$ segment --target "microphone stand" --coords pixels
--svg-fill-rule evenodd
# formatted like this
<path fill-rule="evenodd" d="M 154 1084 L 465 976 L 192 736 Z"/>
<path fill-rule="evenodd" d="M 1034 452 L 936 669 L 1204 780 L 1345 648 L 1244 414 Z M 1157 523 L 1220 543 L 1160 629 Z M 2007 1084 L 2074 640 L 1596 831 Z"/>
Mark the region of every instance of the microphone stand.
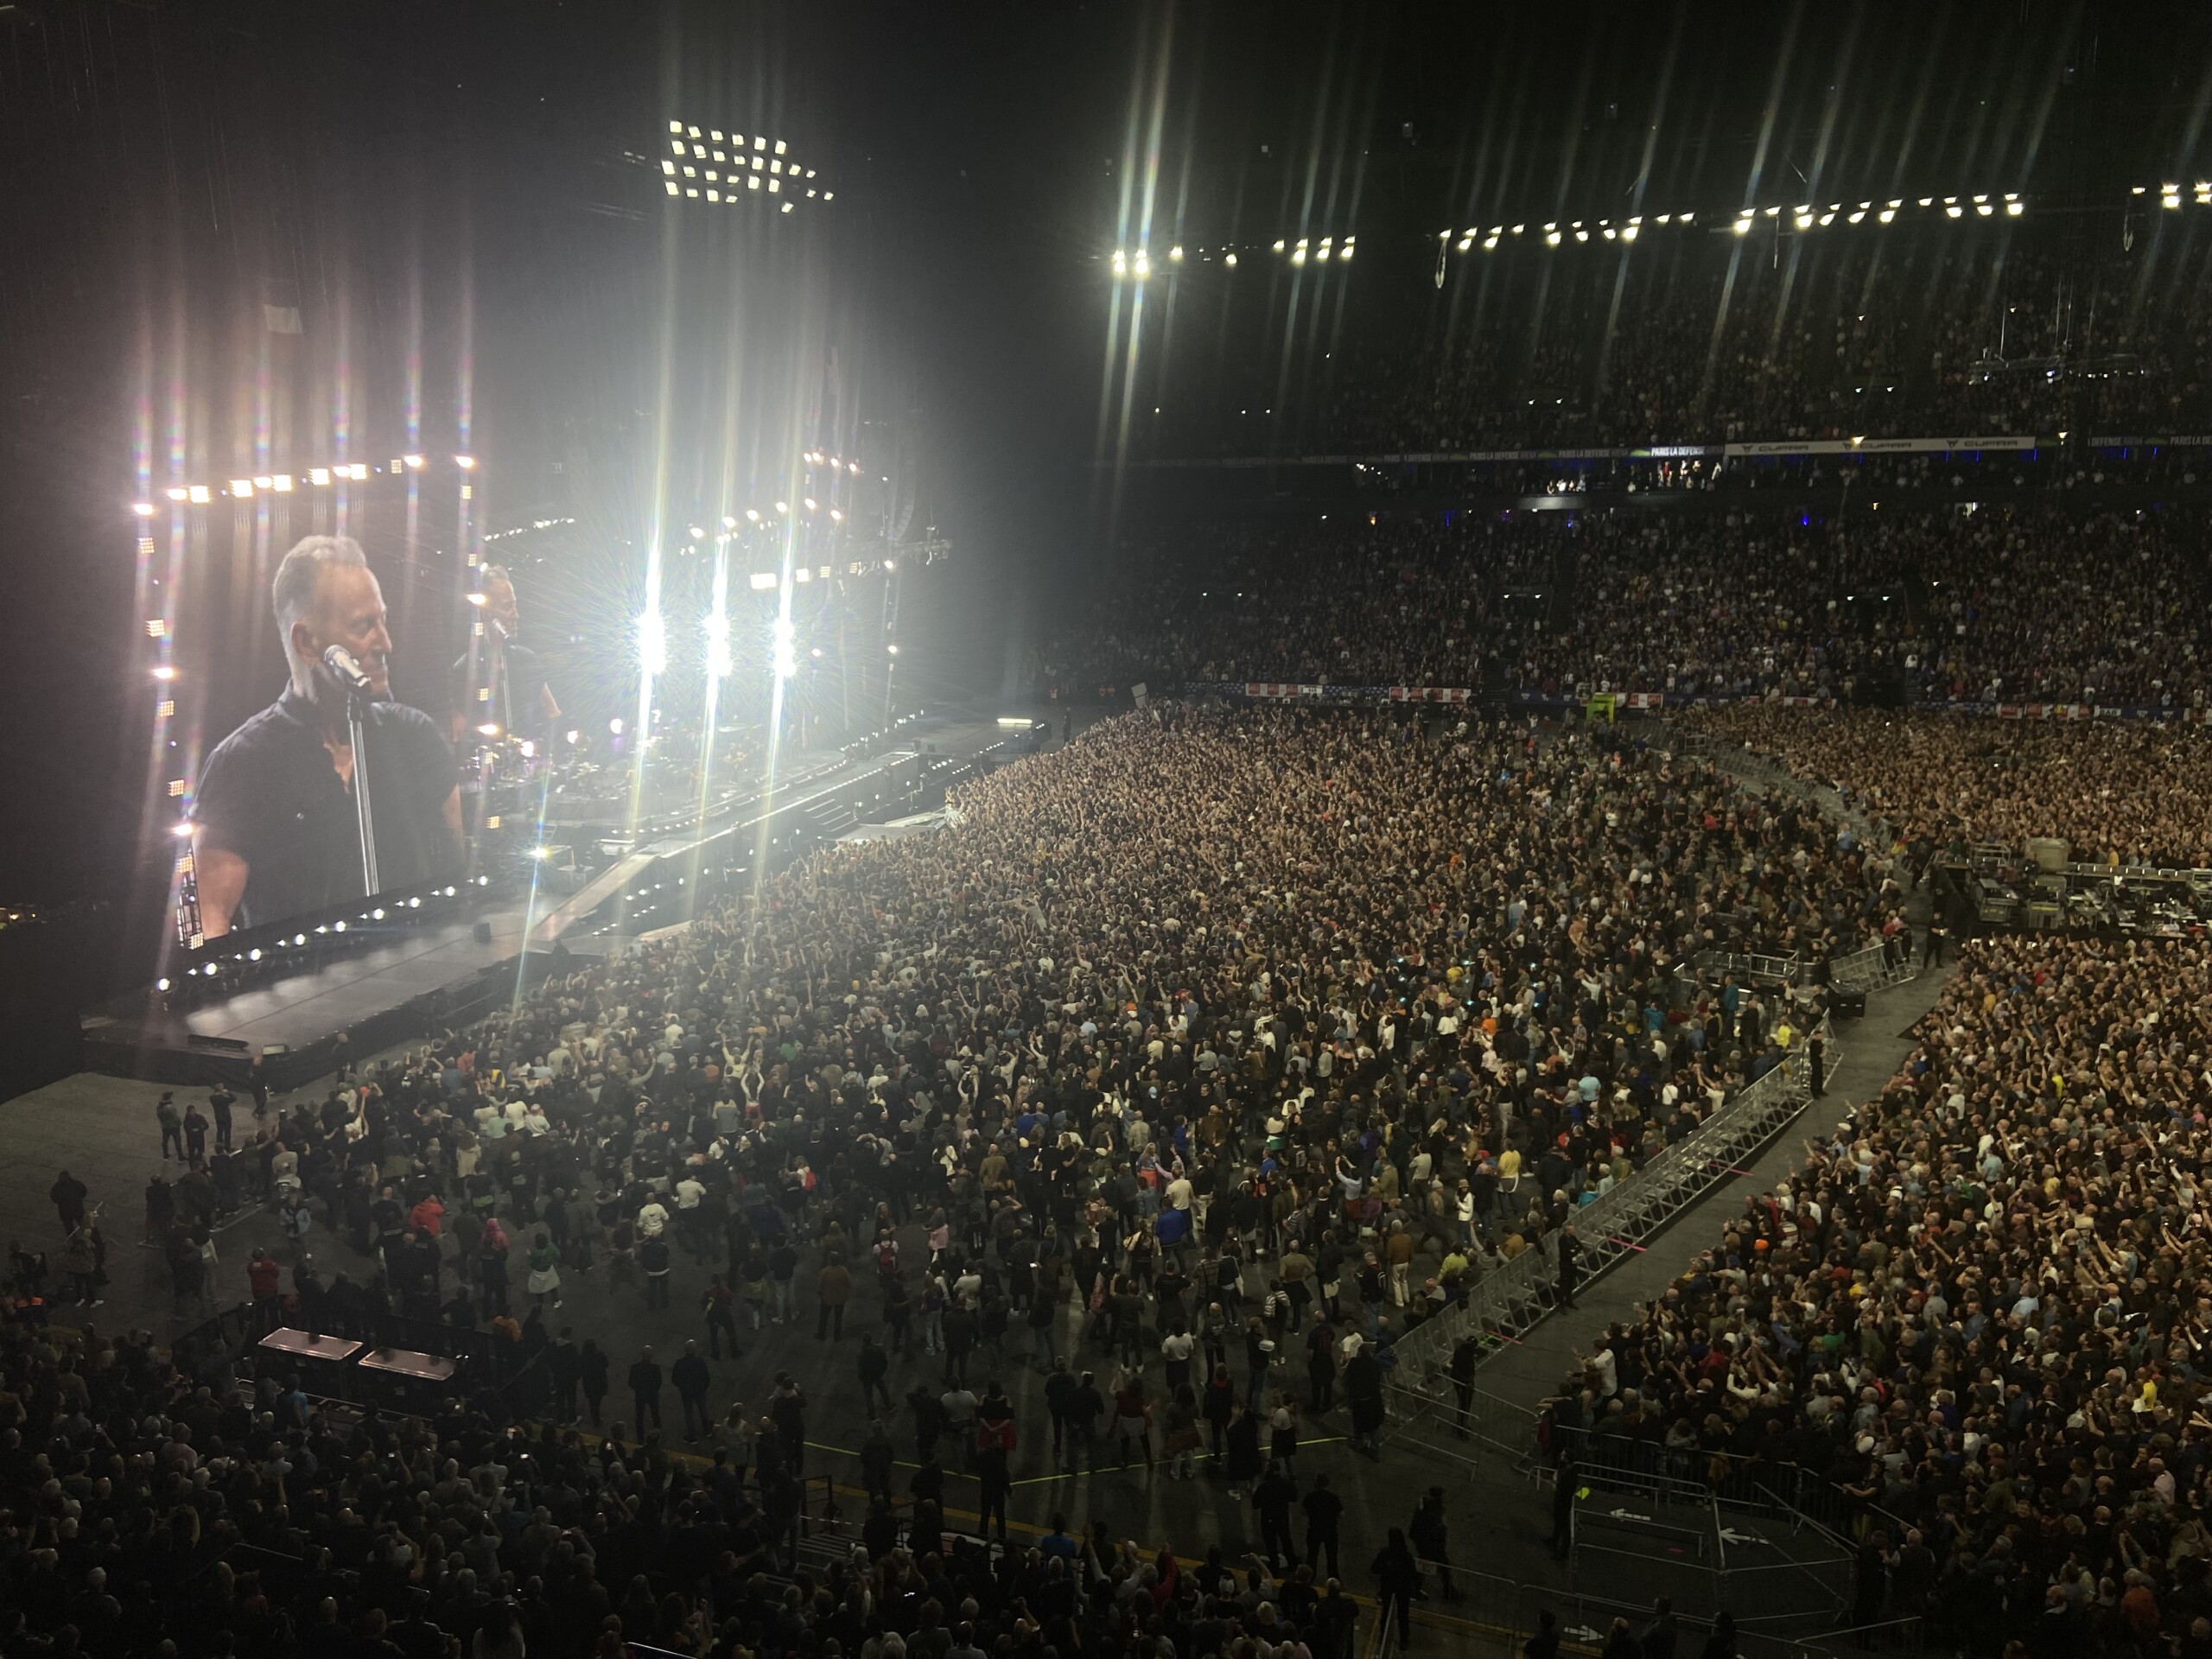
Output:
<path fill-rule="evenodd" d="M 346 684 L 346 714 L 353 760 L 352 781 L 361 850 L 365 897 L 373 897 L 380 891 L 372 815 L 365 767 L 364 721 L 366 694 L 364 687 Z"/>

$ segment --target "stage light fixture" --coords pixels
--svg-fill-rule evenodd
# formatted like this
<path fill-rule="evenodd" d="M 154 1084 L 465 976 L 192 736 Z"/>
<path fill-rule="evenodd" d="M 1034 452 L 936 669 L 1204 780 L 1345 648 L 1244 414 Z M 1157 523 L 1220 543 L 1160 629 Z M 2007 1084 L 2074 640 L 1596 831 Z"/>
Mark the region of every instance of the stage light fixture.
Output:
<path fill-rule="evenodd" d="M 185 486 L 171 486 L 164 492 L 166 498 L 174 502 L 182 502 L 188 499 L 188 491 Z"/>
<path fill-rule="evenodd" d="M 403 457 L 404 466 L 410 470 L 419 470 L 425 465 L 425 457 L 418 454 L 410 454 Z"/>
<path fill-rule="evenodd" d="M 1885 207 L 1877 215 L 1880 223 L 1886 225 L 1893 222 L 1896 212 L 1895 207 Z"/>
<path fill-rule="evenodd" d="M 2024 204 L 2017 200 L 2008 200 L 2005 205 L 2005 211 L 2007 216 L 2018 217 L 2024 213 Z"/>
<path fill-rule="evenodd" d="M 194 825 L 190 820 L 182 820 L 172 826 L 171 834 L 180 838 L 188 837 L 193 834 Z"/>
<path fill-rule="evenodd" d="M 178 670 L 172 664 L 164 663 L 155 666 L 151 671 L 153 678 L 165 683 L 175 680 L 178 676 Z"/>
<path fill-rule="evenodd" d="M 775 511 L 780 514 L 788 514 L 790 509 L 787 502 L 779 500 L 774 504 Z"/>
<path fill-rule="evenodd" d="M 818 505 L 815 498 L 810 496 L 803 498 L 803 503 L 806 510 L 810 512 L 817 511 Z"/>
<path fill-rule="evenodd" d="M 775 571 L 756 571 L 748 577 L 748 584 L 753 591 L 772 591 L 779 586 L 779 578 Z"/>
<path fill-rule="evenodd" d="M 170 989 L 171 982 L 166 977 L 162 977 L 156 980 L 156 991 L 166 993 Z"/>
<path fill-rule="evenodd" d="M 581 745 L 583 738 L 580 729 L 570 729 L 566 734 L 567 741 L 572 745 Z"/>
<path fill-rule="evenodd" d="M 760 516 L 757 509 L 747 508 L 745 516 L 748 522 L 756 524 L 760 521 Z"/>
<path fill-rule="evenodd" d="M 773 671 L 777 677 L 785 679 L 793 677 L 797 669 L 794 626 L 790 617 L 779 615 L 772 623 L 772 652 Z"/>
<path fill-rule="evenodd" d="M 613 717 L 608 723 L 608 728 L 611 735 L 620 736 L 624 731 L 624 721 L 619 717 Z M 449 888 L 448 896 L 451 896 Z"/>
<path fill-rule="evenodd" d="M 734 530 L 738 521 L 734 516 L 724 515 L 721 522 L 725 531 Z"/>
<path fill-rule="evenodd" d="M 480 607 L 487 602 L 487 595 L 481 592 L 470 592 L 466 595 L 467 602 L 473 606 Z"/>
<path fill-rule="evenodd" d="M 658 609 L 646 612 L 639 620 L 639 635 L 641 665 L 645 672 L 656 676 L 665 673 L 667 663 L 665 622 Z"/>
<path fill-rule="evenodd" d="M 276 474 L 271 477 L 270 487 L 276 493 L 288 493 L 293 492 L 295 486 L 295 480 L 291 474 Z"/>
<path fill-rule="evenodd" d="M 143 518 L 151 518 L 156 509 L 151 502 L 141 501 L 134 503 L 132 510 L 136 515 Z"/>
<path fill-rule="evenodd" d="M 325 467 L 315 467 L 310 469 L 308 475 L 310 484 L 318 486 L 326 486 L 331 482 L 331 470 Z"/>
<path fill-rule="evenodd" d="M 889 654 L 894 657 L 899 653 L 899 647 L 895 642 L 888 645 L 887 649 Z"/>
<path fill-rule="evenodd" d="M 1237 256 L 1233 251 L 1224 256 L 1224 264 L 1230 267 L 1234 267 L 1238 264 Z"/>
<path fill-rule="evenodd" d="M 235 479 L 229 481 L 228 493 L 235 498 L 244 499 L 251 498 L 254 492 L 254 486 L 251 479 Z"/>
<path fill-rule="evenodd" d="M 480 734 L 488 738 L 497 738 L 500 734 L 500 728 L 497 722 L 486 721 L 480 724 L 475 728 Z"/>

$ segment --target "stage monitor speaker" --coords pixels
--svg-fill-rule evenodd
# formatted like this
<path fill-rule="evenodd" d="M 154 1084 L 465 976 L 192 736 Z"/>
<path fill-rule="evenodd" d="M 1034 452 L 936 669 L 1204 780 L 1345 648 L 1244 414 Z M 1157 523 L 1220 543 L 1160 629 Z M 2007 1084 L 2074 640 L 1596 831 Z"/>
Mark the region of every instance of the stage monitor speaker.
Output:
<path fill-rule="evenodd" d="M 200 1034 L 195 1033 L 188 1037 L 188 1048 L 194 1052 L 251 1058 L 251 1046 L 245 1040 Z"/>
<path fill-rule="evenodd" d="M 479 920 L 474 924 L 473 935 L 475 943 L 487 944 L 492 942 L 493 935 L 492 924 L 487 920 Z"/>
<path fill-rule="evenodd" d="M 1839 991 L 1831 993 L 1830 1006 L 1831 1013 L 1837 1017 L 1858 1019 L 1865 1016 L 1866 1006 L 1866 996 L 1864 991 Z"/>

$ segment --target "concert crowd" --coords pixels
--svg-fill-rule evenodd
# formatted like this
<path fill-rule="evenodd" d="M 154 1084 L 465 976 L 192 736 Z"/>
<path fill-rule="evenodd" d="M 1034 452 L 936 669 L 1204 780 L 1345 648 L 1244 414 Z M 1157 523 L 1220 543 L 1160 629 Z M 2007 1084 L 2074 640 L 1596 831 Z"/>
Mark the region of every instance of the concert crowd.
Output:
<path fill-rule="evenodd" d="M 0 1399 L 2 1638 L 86 1653 L 364 1651 L 596 1654 L 639 1642 L 697 1655 L 781 1649 L 1134 1651 L 1162 1634 L 1192 1650 L 1344 1655 L 1349 1617 L 1332 1580 L 1393 1593 L 1447 1551 L 1440 1508 L 1402 1537 L 1338 1537 L 1334 1497 L 1296 1461 L 1302 1422 L 1332 1422 L 1376 1454 L 1390 1344 L 1503 1256 L 1537 1249 L 1573 1269 L 1576 1202 L 1622 1179 L 1802 1039 L 1794 1004 L 1739 993 L 1681 1007 L 1669 969 L 1707 944 L 1819 954 L 1851 949 L 1897 921 L 1889 866 L 1807 815 L 1656 752 L 1503 724 L 1430 732 L 1372 715 L 1178 709 L 1125 715 L 970 786 L 940 832 L 823 849 L 690 930 L 537 985 L 513 1012 L 274 1114 L 245 1164 L 244 1202 L 276 1202 L 292 1243 L 218 1287 L 178 1274 L 184 1316 L 252 1293 L 251 1320 L 378 1338 L 408 1319 L 488 1330 L 493 1358 L 466 1396 L 429 1421 L 339 1412 L 278 1371 L 242 1392 L 223 1346 L 61 1336 L 65 1275 L 20 1250 Z M 1058 1529 L 996 1559 L 960 1549 L 938 1471 L 956 1463 L 982 1478 L 977 1531 L 1005 1537 L 1008 1471 L 1101 1470 L 1109 1461 L 1219 1484 L 1259 1548 L 1200 1566 Z M 807 1399 L 834 1393 L 851 1364 L 863 1385 L 861 1554 L 845 1563 L 798 1549 L 810 1478 Z M 688 1337 L 703 1324 L 714 1357 L 766 1322 L 812 1322 L 836 1362 L 728 1396 Z M 601 1287 L 665 1311 L 661 1360 L 576 1340 L 563 1296 Z M 179 1265 L 201 1260 L 198 1200 L 178 1206 Z M 1027 1361 L 1046 1377 L 1014 1406 L 993 1384 Z M 688 1458 L 658 1421 L 669 1384 L 679 1394 Z"/>
<path fill-rule="evenodd" d="M 1859 1549 L 1856 1623 L 1922 1618 L 1925 1638 L 1973 1654 L 2131 1654 L 2201 1649 L 2212 1611 L 2212 1535 L 2206 1524 L 2212 1425 L 2204 1415 L 2208 1169 L 2212 1169 L 2212 963 L 2202 941 L 2128 943 L 2010 935 L 1972 942 L 1900 1071 L 1774 1191 L 1748 1196 L 1741 1215 L 1639 1319 L 1610 1329 L 1548 1413 L 1554 1457 L 1625 1463 L 1713 1483 L 1759 1479 L 1788 1493 L 1793 1470 L 1842 1493 Z"/>
<path fill-rule="evenodd" d="M 1322 321 L 1287 354 L 1272 289 L 1264 306 L 1234 292 L 1218 325 L 1179 334 L 1161 383 L 1160 414 L 1140 425 L 1141 441 L 1162 455 L 1342 454 L 1932 435 L 2202 432 L 2211 429 L 2202 283 L 2175 271 L 2154 294 L 2143 288 L 2139 251 L 2043 245 L 2042 229 L 1977 217 L 1909 228 L 1827 226 L 1808 235 L 1772 219 L 1739 239 L 1709 224 L 1643 229 L 1636 241 L 1544 248 L 1535 234 L 1453 255 L 1431 307 L 1400 303 L 1404 271 L 1376 271 L 1371 252 L 1353 265 L 1306 267 Z"/>
<path fill-rule="evenodd" d="M 1202 526 L 1139 537 L 1046 654 L 1043 678 L 1072 696 L 1214 681 L 1489 688 L 1554 695 L 1605 690 L 1697 696 L 1856 696 L 1884 684 L 1910 698 L 2205 708 L 2212 648 L 2212 592 L 2197 547 L 2202 515 L 2183 508 L 2085 511 L 2040 505 L 1966 512 L 1646 514 L 1622 509 L 1500 516 L 1332 513 L 1294 524 Z"/>
<path fill-rule="evenodd" d="M 1836 785 L 1869 813 L 1890 823 L 1905 837 L 1962 851 L 1971 842 L 1998 842 L 2015 850 L 2033 836 L 2063 838 L 2075 861 L 2191 868 L 2212 868 L 2212 818 L 2204 807 L 2212 790 L 2212 734 L 2199 724 L 2095 721 L 1998 720 L 1926 711 L 1807 708 L 1751 702 L 1693 710 L 1692 724 L 1779 762 L 1802 779 Z"/>

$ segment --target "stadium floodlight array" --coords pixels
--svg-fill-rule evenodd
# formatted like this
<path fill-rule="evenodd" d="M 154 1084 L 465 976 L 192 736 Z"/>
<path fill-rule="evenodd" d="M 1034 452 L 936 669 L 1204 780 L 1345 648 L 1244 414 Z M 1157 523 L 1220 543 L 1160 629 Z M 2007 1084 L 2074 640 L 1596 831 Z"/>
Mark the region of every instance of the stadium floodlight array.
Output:
<path fill-rule="evenodd" d="M 773 200 L 782 213 L 790 213 L 801 200 L 827 204 L 834 200 L 834 192 L 817 178 L 817 171 L 791 156 L 786 139 L 723 130 L 671 119 L 668 124 L 668 152 L 660 163 L 667 196 L 710 205 L 734 205 L 741 200 Z"/>
<path fill-rule="evenodd" d="M 1304 265 L 1309 260 L 1350 262 L 1357 253 L 1356 234 L 1337 237 L 1333 233 L 1316 238 L 1276 238 L 1271 251 L 1295 265 Z M 1114 247 L 1107 261 L 1114 281 L 1147 281 L 1154 274 L 1155 262 L 1149 247 Z M 1225 267 L 1235 268 L 1239 264 L 1240 247 L 1227 245 L 1215 250 L 1198 245 L 1187 253 L 1192 262 L 1211 263 L 1217 258 Z M 1186 249 L 1179 243 L 1171 245 L 1160 263 L 1178 267 L 1186 262 Z M 1245 245 L 1241 251 L 1252 251 L 1261 245 Z"/>
<path fill-rule="evenodd" d="M 2163 182 L 2157 187 L 2162 209 L 2177 212 L 2183 205 L 2184 187 L 2177 182 Z M 2212 207 L 2212 181 L 2197 181 L 2190 191 L 2195 206 Z M 2151 187 L 2144 185 L 2132 186 L 2131 195 L 2140 197 L 2151 193 Z"/>
<path fill-rule="evenodd" d="M 1725 223 L 1732 234 L 1746 236 L 1764 219 L 1788 223 L 1798 232 L 1872 223 L 1884 226 L 1916 210 L 1950 219 L 2021 217 L 2026 210 L 2025 201 L 2018 193 L 1982 194 L 1841 202 L 1745 207 L 1726 221 L 1706 213 L 1704 226 Z M 1644 234 L 1665 228 L 1697 228 L 1701 216 L 1694 211 L 1560 222 L 1499 224 L 1438 232 L 1439 242 L 1464 255 L 1478 246 L 1487 253 L 1522 237 L 1553 249 L 1596 240 L 1633 243 Z"/>

